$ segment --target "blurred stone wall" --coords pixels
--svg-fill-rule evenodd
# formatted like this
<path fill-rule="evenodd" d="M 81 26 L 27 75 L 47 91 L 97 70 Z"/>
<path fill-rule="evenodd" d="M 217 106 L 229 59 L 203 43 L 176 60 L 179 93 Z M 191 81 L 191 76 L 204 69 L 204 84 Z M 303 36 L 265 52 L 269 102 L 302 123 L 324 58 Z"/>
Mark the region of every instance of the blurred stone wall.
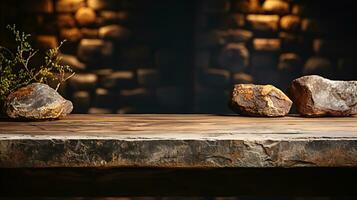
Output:
<path fill-rule="evenodd" d="M 150 1 L 130 0 L 45 0 L 27 1 L 15 0 L 13 1 L 1 1 L 1 32 L 4 33 L 6 24 L 15 24 L 23 30 L 32 34 L 37 47 L 43 49 L 57 46 L 61 40 L 67 40 L 62 49 L 63 64 L 67 64 L 75 68 L 76 74 L 61 91 L 68 98 L 74 103 L 75 113 L 153 113 L 190 112 L 192 96 L 193 43 L 193 30 L 194 12 L 190 11 L 194 4 L 187 0 L 172 2 L 161 0 Z M 179 16 L 187 10 L 188 14 L 184 16 Z M 2 38 L 6 38 L 7 34 L 2 34 Z"/>
<path fill-rule="evenodd" d="M 357 63 L 355 50 L 356 42 L 355 36 L 357 24 L 354 19 L 354 5 L 348 1 L 338 1 L 268 0 L 200 0 L 197 12 L 196 60 L 195 65 L 197 70 L 195 92 L 196 96 L 195 105 L 195 112 L 229 112 L 226 105 L 229 98 L 229 92 L 233 84 L 242 83 L 273 84 L 286 92 L 291 81 L 299 76 L 311 74 L 318 74 L 329 78 L 346 80 L 357 79 Z"/>
<path fill-rule="evenodd" d="M 357 79 L 356 64 L 354 30 L 353 4 L 321 1 L 285 0 L 179 0 L 172 1 L 156 0 L 41 0 L 32 1 L 14 0 L 0 2 L 0 30 L 1 45 L 10 45 L 5 29 L 6 24 L 16 24 L 23 30 L 32 34 L 38 48 L 44 49 L 57 46 L 61 40 L 67 40 L 62 49 L 63 63 L 73 66 L 77 74 L 60 91 L 75 104 L 75 112 L 81 113 L 230 113 L 227 103 L 232 85 L 238 83 L 273 84 L 285 91 L 291 80 L 304 74 L 317 74 L 336 79 Z"/>

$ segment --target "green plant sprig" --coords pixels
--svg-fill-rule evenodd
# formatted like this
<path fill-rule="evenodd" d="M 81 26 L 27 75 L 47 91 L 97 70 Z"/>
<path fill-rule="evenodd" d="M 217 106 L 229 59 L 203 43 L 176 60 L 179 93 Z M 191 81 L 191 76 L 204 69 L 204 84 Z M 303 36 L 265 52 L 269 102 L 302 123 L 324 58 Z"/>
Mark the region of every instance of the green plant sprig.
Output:
<path fill-rule="evenodd" d="M 30 66 L 31 60 L 36 56 L 39 51 L 32 48 L 31 44 L 28 41 L 31 35 L 17 30 L 15 25 L 12 26 L 8 25 L 7 28 L 11 31 L 14 36 L 17 47 L 15 52 L 10 51 L 8 48 L 0 46 L 0 102 L 2 103 L 7 96 L 12 92 L 21 87 L 29 84 L 33 82 L 45 83 L 46 84 L 56 82 L 56 86 L 55 89 L 58 90 L 61 85 L 75 74 L 70 66 L 66 65 L 61 65 L 60 62 L 62 58 L 59 55 L 60 49 L 65 41 L 62 41 L 59 46 L 48 50 L 45 55 L 44 60 L 44 64 L 40 66 Z"/>

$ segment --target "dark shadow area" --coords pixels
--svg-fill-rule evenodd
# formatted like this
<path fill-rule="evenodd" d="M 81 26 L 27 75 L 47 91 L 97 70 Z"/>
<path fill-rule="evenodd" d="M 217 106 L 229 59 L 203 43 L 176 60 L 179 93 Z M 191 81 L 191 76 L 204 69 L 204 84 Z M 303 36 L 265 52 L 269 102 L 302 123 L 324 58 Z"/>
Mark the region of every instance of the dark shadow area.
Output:
<path fill-rule="evenodd" d="M 145 168 L 128 169 L 124 168 L 103 169 L 83 168 L 45 168 L 41 169 L 0 169 L 1 185 L 2 191 L 1 196 L 8 196 L 19 197 L 24 196 L 31 197 L 55 197 L 84 196 L 88 197 L 113 196 L 245 196 L 249 195 L 270 197 L 285 196 L 305 196 L 309 197 L 320 196 L 338 197 L 339 196 L 357 196 L 355 181 L 357 177 L 357 170 L 353 168 L 293 168 L 289 169 L 279 168 L 262 168 L 258 169 L 250 168 L 241 168 L 231 169 L 227 168 L 217 169 L 173 169 L 155 168 L 151 169 Z"/>

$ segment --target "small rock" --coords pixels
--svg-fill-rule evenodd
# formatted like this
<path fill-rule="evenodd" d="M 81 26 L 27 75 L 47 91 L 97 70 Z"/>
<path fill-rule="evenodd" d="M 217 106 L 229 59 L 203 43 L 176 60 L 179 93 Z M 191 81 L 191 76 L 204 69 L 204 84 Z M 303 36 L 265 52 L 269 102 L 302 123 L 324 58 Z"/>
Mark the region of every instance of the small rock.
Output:
<path fill-rule="evenodd" d="M 230 105 L 232 110 L 238 113 L 243 115 L 254 116 L 262 116 L 273 117 L 284 116 L 288 114 L 292 105 L 292 101 L 280 90 L 271 85 L 265 85 L 243 84 L 237 84 L 234 88 L 232 93 L 232 97 Z"/>
<path fill-rule="evenodd" d="M 71 102 L 65 99 L 56 91 L 47 85 L 39 83 L 34 83 L 27 86 L 23 87 L 12 93 L 8 96 L 5 102 L 5 108 L 7 115 L 11 118 L 41 119 L 55 119 L 59 118 L 64 117 L 71 113 L 73 109 L 73 106 Z"/>
<path fill-rule="evenodd" d="M 291 90 L 294 102 L 296 104 L 298 111 L 301 115 L 310 117 L 329 116 L 347 116 L 357 114 L 357 81 L 335 81 L 324 78 L 320 76 L 314 75 L 306 76 L 293 80 Z"/>

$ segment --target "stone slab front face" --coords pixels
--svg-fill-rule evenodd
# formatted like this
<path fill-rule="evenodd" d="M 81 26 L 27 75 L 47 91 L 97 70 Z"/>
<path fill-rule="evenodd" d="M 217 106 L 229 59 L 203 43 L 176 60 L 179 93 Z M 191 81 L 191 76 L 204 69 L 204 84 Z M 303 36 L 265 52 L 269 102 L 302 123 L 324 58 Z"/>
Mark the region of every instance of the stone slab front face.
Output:
<path fill-rule="evenodd" d="M 45 167 L 158 167 L 181 168 L 201 168 L 250 167 L 256 168 L 277 167 L 289 168 L 296 167 L 357 167 L 357 118 L 314 118 L 310 119 L 294 117 L 276 118 L 256 118 L 233 116 L 203 115 L 73 115 L 66 119 L 59 121 L 33 122 L 16 122 L 4 121 L 0 122 L 0 168 Z"/>

